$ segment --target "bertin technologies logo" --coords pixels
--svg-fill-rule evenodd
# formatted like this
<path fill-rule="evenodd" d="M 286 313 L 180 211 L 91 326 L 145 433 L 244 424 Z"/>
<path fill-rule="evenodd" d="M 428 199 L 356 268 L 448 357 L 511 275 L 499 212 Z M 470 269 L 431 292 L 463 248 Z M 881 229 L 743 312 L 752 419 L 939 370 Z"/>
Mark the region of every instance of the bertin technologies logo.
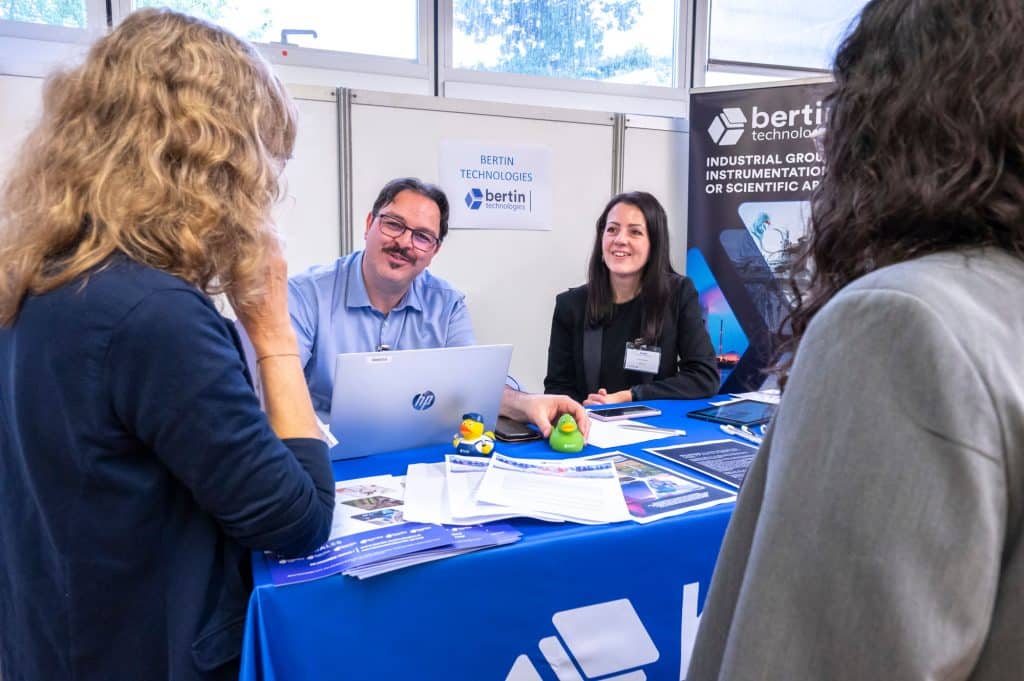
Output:
<path fill-rule="evenodd" d="M 433 406 L 436 400 L 436 396 L 433 392 L 428 390 L 415 395 L 412 400 L 412 405 L 415 410 L 423 411 Z"/>
<path fill-rule="evenodd" d="M 482 190 L 478 188 L 472 188 L 465 197 L 465 204 L 472 210 L 479 210 L 484 197 Z"/>
<path fill-rule="evenodd" d="M 720 114 L 715 117 L 708 130 L 709 134 L 714 142 L 720 146 L 731 146 L 736 144 L 742 136 L 747 119 L 742 110 L 738 108 L 724 108 Z"/>

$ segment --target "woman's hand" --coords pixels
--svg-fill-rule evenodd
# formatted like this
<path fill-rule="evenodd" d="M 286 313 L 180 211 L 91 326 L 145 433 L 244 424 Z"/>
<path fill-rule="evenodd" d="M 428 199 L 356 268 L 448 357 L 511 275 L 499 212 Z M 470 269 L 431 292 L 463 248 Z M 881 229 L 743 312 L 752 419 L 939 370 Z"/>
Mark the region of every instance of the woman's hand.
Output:
<path fill-rule="evenodd" d="M 274 240 L 268 245 L 265 258 L 265 292 L 249 304 L 239 305 L 235 299 L 230 301 L 255 350 L 257 367 L 262 385 L 266 412 L 269 422 L 279 438 L 322 438 L 317 422 L 304 376 L 295 333 L 291 325 L 287 302 L 287 265 L 280 244 L 275 237 L 267 237 Z"/>
<path fill-rule="evenodd" d="M 612 393 L 608 393 L 603 387 L 596 393 L 592 393 L 584 400 L 583 405 L 588 406 L 613 404 L 632 401 L 632 394 L 629 389 Z"/>
<path fill-rule="evenodd" d="M 253 345 L 257 358 L 273 355 L 290 354 L 297 354 L 297 343 L 288 312 L 287 293 L 287 262 L 282 251 L 280 243 L 275 237 L 268 237 L 271 241 L 266 252 L 264 282 L 266 290 L 257 300 L 246 305 L 240 305 L 233 297 L 230 302 Z"/>

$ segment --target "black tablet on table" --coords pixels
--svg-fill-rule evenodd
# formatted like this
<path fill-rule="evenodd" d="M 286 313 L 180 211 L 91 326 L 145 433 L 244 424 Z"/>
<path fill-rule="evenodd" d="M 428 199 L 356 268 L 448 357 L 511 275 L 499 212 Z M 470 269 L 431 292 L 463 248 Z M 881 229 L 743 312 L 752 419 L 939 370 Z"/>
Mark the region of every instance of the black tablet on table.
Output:
<path fill-rule="evenodd" d="M 717 406 L 712 406 L 688 412 L 687 416 L 698 419 L 740 427 L 757 425 L 768 423 L 776 411 L 777 405 L 751 400 L 740 400 Z"/>

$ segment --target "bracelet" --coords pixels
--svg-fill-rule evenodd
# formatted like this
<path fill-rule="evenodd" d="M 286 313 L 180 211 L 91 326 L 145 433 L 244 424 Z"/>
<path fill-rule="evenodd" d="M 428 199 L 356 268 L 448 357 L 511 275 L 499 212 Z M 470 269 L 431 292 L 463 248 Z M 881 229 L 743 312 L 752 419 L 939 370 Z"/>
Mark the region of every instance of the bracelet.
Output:
<path fill-rule="evenodd" d="M 266 359 L 277 357 L 299 357 L 299 353 L 278 353 L 274 354 L 270 354 L 258 357 L 256 361 L 257 365 L 261 362 Z"/>

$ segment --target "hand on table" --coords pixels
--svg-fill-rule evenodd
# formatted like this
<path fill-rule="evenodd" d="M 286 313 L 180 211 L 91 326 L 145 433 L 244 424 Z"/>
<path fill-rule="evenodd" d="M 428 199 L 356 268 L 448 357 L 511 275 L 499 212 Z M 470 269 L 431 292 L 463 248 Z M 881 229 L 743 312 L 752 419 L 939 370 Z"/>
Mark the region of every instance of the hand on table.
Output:
<path fill-rule="evenodd" d="M 535 424 L 545 438 L 550 436 L 552 425 L 563 413 L 572 415 L 585 439 L 589 431 L 589 421 L 586 410 L 576 401 L 565 395 L 533 394 L 518 392 L 506 387 L 502 400 L 501 409 L 502 414 L 510 418 Z"/>
<path fill-rule="evenodd" d="M 591 393 L 582 404 L 586 406 L 601 405 L 606 405 L 632 401 L 632 394 L 629 389 L 612 393 L 608 393 L 603 387 L 596 393 Z"/>

